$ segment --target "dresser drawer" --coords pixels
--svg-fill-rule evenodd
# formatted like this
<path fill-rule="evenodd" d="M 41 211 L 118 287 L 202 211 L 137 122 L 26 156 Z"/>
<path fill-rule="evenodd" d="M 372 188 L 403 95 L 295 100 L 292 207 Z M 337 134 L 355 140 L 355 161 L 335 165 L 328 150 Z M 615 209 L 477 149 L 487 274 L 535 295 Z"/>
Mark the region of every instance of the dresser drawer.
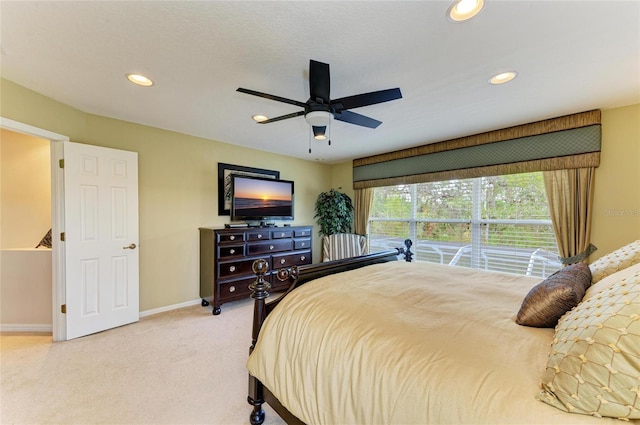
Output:
<path fill-rule="evenodd" d="M 241 256 L 245 255 L 244 251 L 245 245 L 241 244 L 242 245 L 222 245 L 218 246 L 218 258 L 222 259 L 230 257 Z"/>
<path fill-rule="evenodd" d="M 244 241 L 245 233 L 241 231 L 237 232 L 233 232 L 217 234 L 217 242 L 219 243 L 236 242 L 242 242 Z"/>
<path fill-rule="evenodd" d="M 275 230 L 271 232 L 271 237 L 274 239 L 291 238 L 293 233 L 292 230 L 288 229 L 290 230 Z"/>
<path fill-rule="evenodd" d="M 247 241 L 255 241 L 266 240 L 270 239 L 270 231 L 268 230 L 260 230 L 258 231 L 251 231 L 246 233 Z"/>
<path fill-rule="evenodd" d="M 256 255 L 272 253 L 277 252 L 288 251 L 292 250 L 292 239 L 285 239 L 283 240 L 272 240 L 264 242 L 257 243 L 247 244 L 247 255 Z"/>
<path fill-rule="evenodd" d="M 278 269 L 283 268 L 290 267 L 294 265 L 299 265 L 310 264 L 312 260 L 311 255 L 311 251 L 300 251 L 292 253 L 280 254 L 273 255 L 272 260 L 272 268 L 274 271 Z"/>
<path fill-rule="evenodd" d="M 221 302 L 249 297 L 251 293 L 249 286 L 256 280 L 256 276 L 252 276 L 224 282 L 219 285 L 219 293 Z M 268 278 L 271 276 L 266 276 L 264 277 Z"/>
<path fill-rule="evenodd" d="M 310 237 L 311 235 L 311 228 L 306 228 L 304 229 L 298 229 L 294 230 L 294 237 Z"/>
<path fill-rule="evenodd" d="M 294 250 L 309 249 L 311 246 L 311 239 L 309 238 L 307 239 L 295 239 L 294 242 Z"/>
<path fill-rule="evenodd" d="M 236 261 L 219 261 L 218 264 L 217 276 L 222 279 L 223 278 L 237 277 L 249 275 L 254 276 L 252 269 L 252 265 L 256 258 L 249 259 L 245 259 Z"/>

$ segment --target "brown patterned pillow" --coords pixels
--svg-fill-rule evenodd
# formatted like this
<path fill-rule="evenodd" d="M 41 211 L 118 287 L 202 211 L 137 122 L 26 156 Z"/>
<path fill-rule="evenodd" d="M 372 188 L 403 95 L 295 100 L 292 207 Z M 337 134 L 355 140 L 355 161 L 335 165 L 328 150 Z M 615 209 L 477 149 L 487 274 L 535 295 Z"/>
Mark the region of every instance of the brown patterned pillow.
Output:
<path fill-rule="evenodd" d="M 591 271 L 586 263 L 578 263 L 566 267 L 558 271 L 531 289 L 524 299 L 516 318 L 516 323 L 526 326 L 545 328 L 552 328 L 556 326 L 560 317 L 577 305 L 582 299 L 586 290 L 591 285 Z"/>

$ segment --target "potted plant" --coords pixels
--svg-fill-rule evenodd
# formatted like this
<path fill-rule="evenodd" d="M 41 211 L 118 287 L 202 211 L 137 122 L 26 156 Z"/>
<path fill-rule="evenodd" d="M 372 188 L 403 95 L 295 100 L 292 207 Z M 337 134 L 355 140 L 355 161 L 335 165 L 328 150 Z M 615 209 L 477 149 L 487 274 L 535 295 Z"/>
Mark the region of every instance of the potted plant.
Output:
<path fill-rule="evenodd" d="M 351 233 L 353 222 L 353 204 L 351 198 L 346 194 L 332 188 L 330 191 L 320 193 L 316 201 L 314 218 L 320 227 L 319 234 L 323 236 L 339 233 Z"/>

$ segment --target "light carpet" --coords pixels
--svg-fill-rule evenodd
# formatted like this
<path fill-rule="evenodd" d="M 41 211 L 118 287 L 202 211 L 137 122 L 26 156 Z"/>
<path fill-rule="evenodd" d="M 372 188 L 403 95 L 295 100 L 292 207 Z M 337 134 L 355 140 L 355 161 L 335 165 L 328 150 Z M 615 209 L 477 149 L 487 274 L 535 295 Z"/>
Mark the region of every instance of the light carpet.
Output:
<path fill-rule="evenodd" d="M 210 307 L 193 306 L 145 317 L 136 323 L 70 341 L 53 343 L 50 335 L 5 333 L 0 336 L 0 424 L 248 424 L 251 407 L 246 401 L 248 378 L 245 366 L 251 339 L 253 302 L 248 299 L 224 305 L 220 316 L 212 316 Z M 285 422 L 265 405 L 266 425 L 281 425 Z"/>

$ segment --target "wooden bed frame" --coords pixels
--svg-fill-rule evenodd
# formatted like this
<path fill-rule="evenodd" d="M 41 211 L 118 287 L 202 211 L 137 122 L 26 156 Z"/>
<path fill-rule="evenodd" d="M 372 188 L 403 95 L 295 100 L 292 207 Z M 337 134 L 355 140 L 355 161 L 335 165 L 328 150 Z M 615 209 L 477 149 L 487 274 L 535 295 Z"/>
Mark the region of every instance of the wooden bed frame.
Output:
<path fill-rule="evenodd" d="M 252 337 L 250 353 L 253 351 L 262 325 L 267 316 L 286 295 L 296 288 L 309 281 L 328 275 L 355 269 L 374 264 L 396 261 L 400 255 L 404 255 L 406 261 L 411 263 L 413 255 L 410 249 L 412 245 L 411 239 L 404 240 L 405 247 L 346 259 L 326 262 L 278 270 L 277 279 L 291 282 L 287 291 L 279 297 L 267 303 L 265 298 L 269 297 L 270 283 L 264 280 L 264 276 L 268 271 L 268 263 L 263 259 L 256 260 L 253 264 L 253 270 L 257 276 L 256 280 L 250 287 L 254 301 L 254 311 Z M 255 425 L 261 425 L 265 418 L 265 413 L 261 406 L 265 403 L 269 404 L 288 425 L 294 424 L 303 425 L 305 424 L 285 408 L 273 394 L 256 378 L 249 374 L 249 388 L 247 401 L 253 408 L 250 417 L 250 424 Z"/>

